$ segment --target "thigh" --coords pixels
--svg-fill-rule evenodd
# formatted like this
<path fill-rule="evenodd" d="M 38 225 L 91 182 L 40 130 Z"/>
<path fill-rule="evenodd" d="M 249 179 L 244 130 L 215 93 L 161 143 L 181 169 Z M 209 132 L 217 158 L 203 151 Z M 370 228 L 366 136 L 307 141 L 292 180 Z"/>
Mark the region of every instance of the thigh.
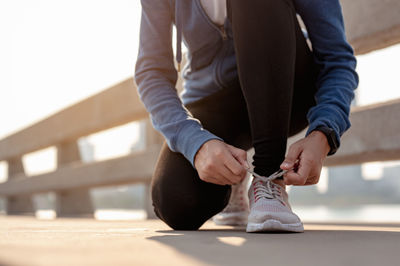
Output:
<path fill-rule="evenodd" d="M 307 114 L 310 108 L 316 104 L 315 99 L 315 94 L 317 90 L 316 83 L 318 72 L 318 68 L 314 60 L 312 52 L 308 46 L 305 38 L 299 24 L 295 22 L 296 32 L 296 53 L 295 74 L 291 113 L 289 136 L 295 135 L 308 126 Z"/>
<path fill-rule="evenodd" d="M 232 87 L 223 89 L 213 94 L 193 103 L 187 105 L 188 110 L 202 123 L 203 127 L 212 133 L 221 138 L 227 143 L 239 148 L 246 150 L 252 148 L 249 118 L 245 101 L 238 81 L 237 85 Z"/>
<path fill-rule="evenodd" d="M 171 151 L 168 146 L 164 143 L 157 163 L 152 182 L 152 197 L 156 215 L 171 227 L 178 230 L 193 230 L 197 229 L 206 221 L 214 215 L 221 211 L 228 203 L 230 195 L 230 186 L 221 186 L 205 182 L 200 179 L 196 170 L 182 154 Z M 240 88 L 237 89 L 225 89 L 192 104 L 187 105 L 187 107 L 194 117 L 202 121 L 203 127 L 223 139 L 228 143 L 246 150 L 250 148 L 251 142 L 248 123 L 247 114 L 243 100 L 236 97 L 241 97 Z"/>

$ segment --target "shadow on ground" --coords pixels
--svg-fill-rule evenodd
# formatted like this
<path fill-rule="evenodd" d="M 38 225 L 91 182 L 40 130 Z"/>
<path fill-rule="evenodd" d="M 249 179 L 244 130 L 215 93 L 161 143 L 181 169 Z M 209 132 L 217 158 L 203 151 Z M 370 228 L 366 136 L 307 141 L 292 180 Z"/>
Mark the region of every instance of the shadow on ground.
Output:
<path fill-rule="evenodd" d="M 156 231 L 164 235 L 149 237 L 148 239 L 159 242 L 172 248 L 205 264 L 222 265 L 277 265 L 357 265 L 397 265 L 400 258 L 400 226 L 395 227 L 391 230 L 387 228 L 369 226 L 357 231 L 357 228 L 342 225 L 338 228 L 327 225 L 327 230 L 319 229 L 325 225 L 311 225 L 311 229 L 299 234 L 249 234 L 244 232 L 244 228 L 224 229 L 205 229 L 197 231 L 176 231 L 170 230 Z"/>

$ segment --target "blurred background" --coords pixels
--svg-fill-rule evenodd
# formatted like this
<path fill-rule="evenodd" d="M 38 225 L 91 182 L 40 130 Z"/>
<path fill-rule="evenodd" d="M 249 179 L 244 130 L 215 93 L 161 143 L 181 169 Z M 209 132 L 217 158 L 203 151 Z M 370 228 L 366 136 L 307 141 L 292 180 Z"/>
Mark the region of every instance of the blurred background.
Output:
<path fill-rule="evenodd" d="M 50 115 L 132 76 L 137 55 L 140 18 L 140 0 L 97 1 L 92 0 L 80 1 L 19 0 L 13 1 L 0 0 L 0 140 Z M 314 222 L 326 221 L 339 222 L 400 222 L 400 161 L 367 163 L 353 166 L 324 168 L 320 183 L 316 186 L 290 188 L 291 200 L 295 210 L 305 221 Z M 398 64 L 400 60 L 400 44 L 357 57 L 360 85 L 356 92 L 355 107 L 400 98 L 400 79 Z M 144 140 L 140 133 L 143 127 L 136 121 L 125 125 L 80 138 L 78 143 L 83 162 L 88 162 L 116 158 L 144 148 Z M 143 210 L 145 187 L 141 185 L 122 186 L 92 189 L 91 194 L 98 219 L 141 219 L 147 217 Z M 30 176 L 56 170 L 56 151 L 55 146 L 26 155 L 22 158 L 26 174 Z M 50 192 L 33 197 L 39 218 L 53 218 L 55 195 Z M 0 183 L 7 180 L 7 164 L 0 161 Z M 0 212 L 4 213 L 5 204 L 3 199 L 0 203 Z"/>

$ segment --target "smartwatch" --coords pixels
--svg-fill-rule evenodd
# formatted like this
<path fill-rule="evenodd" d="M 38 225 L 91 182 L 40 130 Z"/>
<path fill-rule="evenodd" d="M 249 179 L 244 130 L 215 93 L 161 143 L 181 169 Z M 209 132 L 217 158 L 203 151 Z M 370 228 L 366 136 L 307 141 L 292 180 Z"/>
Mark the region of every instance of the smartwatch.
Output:
<path fill-rule="evenodd" d="M 335 131 L 331 128 L 324 126 L 320 126 L 316 128 L 312 131 L 319 131 L 323 133 L 326 137 L 329 145 L 330 146 L 330 150 L 328 154 L 328 155 L 332 155 L 335 154 L 339 147 L 339 145 L 338 141 L 336 137 Z"/>

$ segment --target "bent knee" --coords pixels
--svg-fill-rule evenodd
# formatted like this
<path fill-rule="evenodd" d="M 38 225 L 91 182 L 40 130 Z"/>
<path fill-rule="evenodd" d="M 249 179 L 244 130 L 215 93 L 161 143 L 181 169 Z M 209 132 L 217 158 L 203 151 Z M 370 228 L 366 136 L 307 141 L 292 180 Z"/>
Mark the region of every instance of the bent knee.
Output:
<path fill-rule="evenodd" d="M 227 200 L 220 201 L 210 201 L 194 197 L 183 197 L 175 195 L 158 193 L 153 190 L 153 204 L 156 215 L 174 230 L 197 230 L 209 219 L 223 209 L 227 203 Z"/>
<path fill-rule="evenodd" d="M 169 205 L 170 204 L 162 204 L 161 206 L 158 204 L 153 202 L 154 209 L 158 217 L 174 230 L 197 230 L 211 217 L 209 217 L 200 211 L 194 206 L 185 206 L 173 204 Z"/>

